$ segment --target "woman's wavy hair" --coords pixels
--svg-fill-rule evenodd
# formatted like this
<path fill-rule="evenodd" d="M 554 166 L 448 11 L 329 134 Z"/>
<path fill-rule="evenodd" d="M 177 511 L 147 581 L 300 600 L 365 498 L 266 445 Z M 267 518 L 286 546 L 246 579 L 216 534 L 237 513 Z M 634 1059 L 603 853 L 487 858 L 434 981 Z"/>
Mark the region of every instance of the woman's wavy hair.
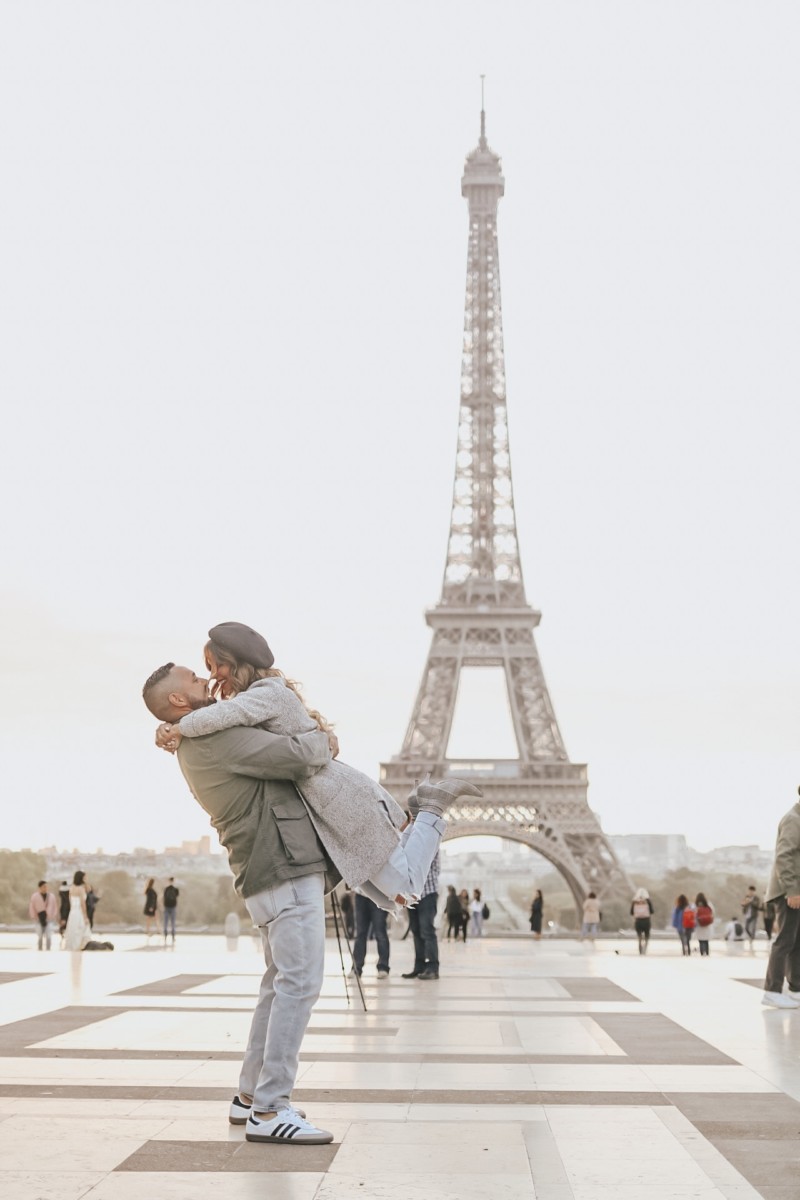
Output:
<path fill-rule="evenodd" d="M 300 691 L 300 685 L 295 681 L 290 679 L 278 668 L 260 668 L 245 662 L 240 662 L 228 651 L 212 640 L 208 640 L 204 649 L 207 665 L 209 652 L 218 664 L 230 667 L 230 688 L 234 695 L 246 690 L 257 680 L 273 677 L 280 678 L 296 695 L 310 716 L 318 725 L 321 730 L 327 733 L 333 731 L 333 725 L 326 720 L 318 710 L 310 708 Z"/>

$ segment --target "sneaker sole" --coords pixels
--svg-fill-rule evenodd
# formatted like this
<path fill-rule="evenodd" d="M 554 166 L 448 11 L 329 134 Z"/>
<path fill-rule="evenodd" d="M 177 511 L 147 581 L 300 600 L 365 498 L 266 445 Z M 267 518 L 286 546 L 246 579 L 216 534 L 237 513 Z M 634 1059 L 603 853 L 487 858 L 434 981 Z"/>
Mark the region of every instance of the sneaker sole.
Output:
<path fill-rule="evenodd" d="M 314 1136 L 300 1135 L 291 1138 L 283 1136 L 250 1134 L 249 1131 L 246 1135 L 246 1140 L 250 1142 L 265 1143 L 279 1143 L 295 1145 L 315 1145 L 328 1144 L 333 1141 L 333 1134 L 318 1137 Z"/>

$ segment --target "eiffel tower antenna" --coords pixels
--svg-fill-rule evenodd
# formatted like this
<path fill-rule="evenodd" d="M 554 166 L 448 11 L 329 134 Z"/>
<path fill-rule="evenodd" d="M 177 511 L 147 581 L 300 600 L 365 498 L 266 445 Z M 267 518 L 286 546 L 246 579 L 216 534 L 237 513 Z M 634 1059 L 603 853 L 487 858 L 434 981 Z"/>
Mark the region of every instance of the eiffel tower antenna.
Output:
<path fill-rule="evenodd" d="M 511 474 L 496 213 L 505 189 L 500 157 L 489 147 L 485 133 L 485 78 L 481 76 L 481 120 L 479 145 L 467 156 L 460 187 L 469 207 L 468 252 L 460 399 L 452 509 L 441 596 L 438 605 L 425 614 L 434 636 L 401 753 L 381 766 L 381 781 L 402 805 L 416 778 L 454 773 L 474 778 L 484 792 L 482 801 L 462 800 L 449 807 L 447 837 L 489 834 L 521 841 L 542 854 L 564 877 L 579 908 L 590 890 L 605 898 L 632 892 L 631 886 L 587 801 L 587 767 L 568 760 L 533 637 L 541 615 L 527 603 L 519 551 Z M 469 763 L 453 761 L 447 754 L 461 672 L 464 667 L 495 667 L 503 670 L 518 753 L 517 759 L 470 759 Z"/>

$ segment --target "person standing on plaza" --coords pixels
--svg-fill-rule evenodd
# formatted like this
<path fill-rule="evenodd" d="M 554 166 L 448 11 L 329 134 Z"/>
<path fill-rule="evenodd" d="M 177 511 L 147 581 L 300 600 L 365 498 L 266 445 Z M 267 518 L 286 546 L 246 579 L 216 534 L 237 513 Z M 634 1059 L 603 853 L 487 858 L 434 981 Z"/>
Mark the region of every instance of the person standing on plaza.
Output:
<path fill-rule="evenodd" d="M 470 932 L 472 937 L 480 938 L 482 936 L 483 914 L 484 905 L 481 896 L 481 890 L 475 887 L 469 907 L 471 919 Z"/>
<path fill-rule="evenodd" d="M 353 945 L 353 973 L 358 976 L 362 975 L 366 954 L 368 938 L 371 929 L 375 939 L 378 957 L 377 968 L 377 977 L 382 980 L 390 975 L 390 945 L 387 930 L 387 912 L 366 896 L 355 892 L 355 937 Z"/>
<path fill-rule="evenodd" d="M 800 1008 L 800 803 L 796 803 L 780 821 L 777 833 L 775 859 L 765 899 L 775 903 L 778 926 L 778 932 L 771 946 L 762 1004 L 780 1008 Z M 784 981 L 788 981 L 788 994 L 783 993 Z"/>
<path fill-rule="evenodd" d="M 91 884 L 87 884 L 87 889 L 86 904 L 87 914 L 90 930 L 93 930 L 94 913 L 98 902 L 100 898 L 96 893 Z"/>
<path fill-rule="evenodd" d="M 532 934 L 536 940 L 541 939 L 543 915 L 543 895 L 541 890 L 537 889 L 534 898 L 532 902 L 529 921 Z"/>
<path fill-rule="evenodd" d="M 763 922 L 768 941 L 771 942 L 776 916 L 776 906 L 774 901 L 766 901 L 763 910 Z"/>
<path fill-rule="evenodd" d="M 638 941 L 639 954 L 643 955 L 647 953 L 651 931 L 651 924 L 654 908 L 648 892 L 645 888 L 641 887 L 634 893 L 631 905 L 630 912 L 634 920 L 634 927 Z"/>
<path fill-rule="evenodd" d="M 467 939 L 467 933 L 470 922 L 470 899 L 467 889 L 463 888 L 458 895 L 459 902 L 462 910 L 462 923 L 461 923 L 463 942 L 466 943 Z"/>
<path fill-rule="evenodd" d="M 62 881 L 59 891 L 59 933 L 62 940 L 62 947 L 70 910 L 69 886 L 67 881 Z"/>
<path fill-rule="evenodd" d="M 82 951 L 90 937 L 90 929 L 86 904 L 87 886 L 85 880 L 85 873 L 79 870 L 74 873 L 73 883 L 69 890 L 70 911 L 65 932 L 65 949 L 71 951 Z"/>
<path fill-rule="evenodd" d="M 691 934 L 694 927 L 694 914 L 691 909 L 688 899 L 685 894 L 680 894 L 676 899 L 672 915 L 671 924 L 678 934 L 681 943 L 683 956 L 691 956 Z"/>
<path fill-rule="evenodd" d="M 750 944 L 750 950 L 754 949 L 753 945 L 757 929 L 758 914 L 761 909 L 761 903 L 754 885 L 750 885 L 742 902 L 742 909 L 745 932 Z"/>
<path fill-rule="evenodd" d="M 448 924 L 446 937 L 448 941 L 451 940 L 451 933 L 457 942 L 462 925 L 462 907 L 454 886 L 448 884 L 448 891 L 445 908 L 445 913 Z"/>
<path fill-rule="evenodd" d="M 167 886 L 164 890 L 162 897 L 164 944 L 166 944 L 168 932 L 171 932 L 172 943 L 175 944 L 176 930 L 176 919 L 179 890 L 174 883 L 174 877 L 170 877 Z"/>
<path fill-rule="evenodd" d="M 714 918 L 713 908 L 708 901 L 702 891 L 696 894 L 695 905 L 695 914 L 699 951 L 701 956 L 709 956 L 709 940 Z"/>
<path fill-rule="evenodd" d="M 144 892 L 145 902 L 143 910 L 143 914 L 145 918 L 145 927 L 148 938 L 153 931 L 155 921 L 157 912 L 158 898 L 154 885 L 154 879 L 150 878 L 147 883 Z"/>
<path fill-rule="evenodd" d="M 348 885 L 344 885 L 339 900 L 339 904 L 344 922 L 347 937 L 352 940 L 355 934 L 354 894 L 352 890 Z"/>
<path fill-rule="evenodd" d="M 409 909 L 409 922 L 414 941 L 415 957 L 413 971 L 403 974 L 402 978 L 417 978 L 421 980 L 439 980 L 439 964 L 438 941 L 435 926 L 438 898 L 438 885 L 440 870 L 440 852 L 437 851 L 424 884 L 419 902 L 416 906 Z"/>
<path fill-rule="evenodd" d="M 593 943 L 598 932 L 601 918 L 600 904 L 594 891 L 590 891 L 583 904 L 582 927 L 581 925 L 580 940 L 582 941 L 587 938 Z"/>
<path fill-rule="evenodd" d="M 37 889 L 31 895 L 29 906 L 29 916 L 36 922 L 38 941 L 38 950 L 42 951 L 44 942 L 48 951 L 51 949 L 51 943 L 52 933 L 51 926 L 59 917 L 59 903 L 54 893 L 47 891 L 47 881 L 43 880 L 38 882 Z"/>

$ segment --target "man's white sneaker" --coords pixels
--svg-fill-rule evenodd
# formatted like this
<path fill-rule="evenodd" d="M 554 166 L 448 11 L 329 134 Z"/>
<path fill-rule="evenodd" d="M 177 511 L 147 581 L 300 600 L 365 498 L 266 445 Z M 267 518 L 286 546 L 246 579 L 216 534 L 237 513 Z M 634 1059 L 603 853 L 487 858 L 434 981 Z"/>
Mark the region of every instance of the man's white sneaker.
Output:
<path fill-rule="evenodd" d="M 296 1109 L 286 1108 L 277 1113 L 275 1117 L 268 1120 L 259 1119 L 252 1112 L 247 1120 L 245 1140 L 252 1142 L 306 1144 L 327 1144 L 333 1141 L 333 1134 L 316 1127 L 302 1117 Z"/>
<path fill-rule="evenodd" d="M 251 1102 L 246 1101 L 241 1098 L 239 1094 L 236 1094 L 231 1103 L 229 1111 L 229 1123 L 232 1125 L 245 1125 L 251 1112 L 252 1106 Z M 306 1116 L 305 1111 L 299 1108 L 295 1110 L 302 1117 Z"/>
<path fill-rule="evenodd" d="M 377 969 L 377 979 L 383 979 L 389 977 L 389 971 L 384 969 Z"/>
<path fill-rule="evenodd" d="M 800 1007 L 800 1002 L 789 995 L 783 993 L 765 992 L 762 1000 L 762 1004 L 778 1008 L 793 1009 Z"/>

